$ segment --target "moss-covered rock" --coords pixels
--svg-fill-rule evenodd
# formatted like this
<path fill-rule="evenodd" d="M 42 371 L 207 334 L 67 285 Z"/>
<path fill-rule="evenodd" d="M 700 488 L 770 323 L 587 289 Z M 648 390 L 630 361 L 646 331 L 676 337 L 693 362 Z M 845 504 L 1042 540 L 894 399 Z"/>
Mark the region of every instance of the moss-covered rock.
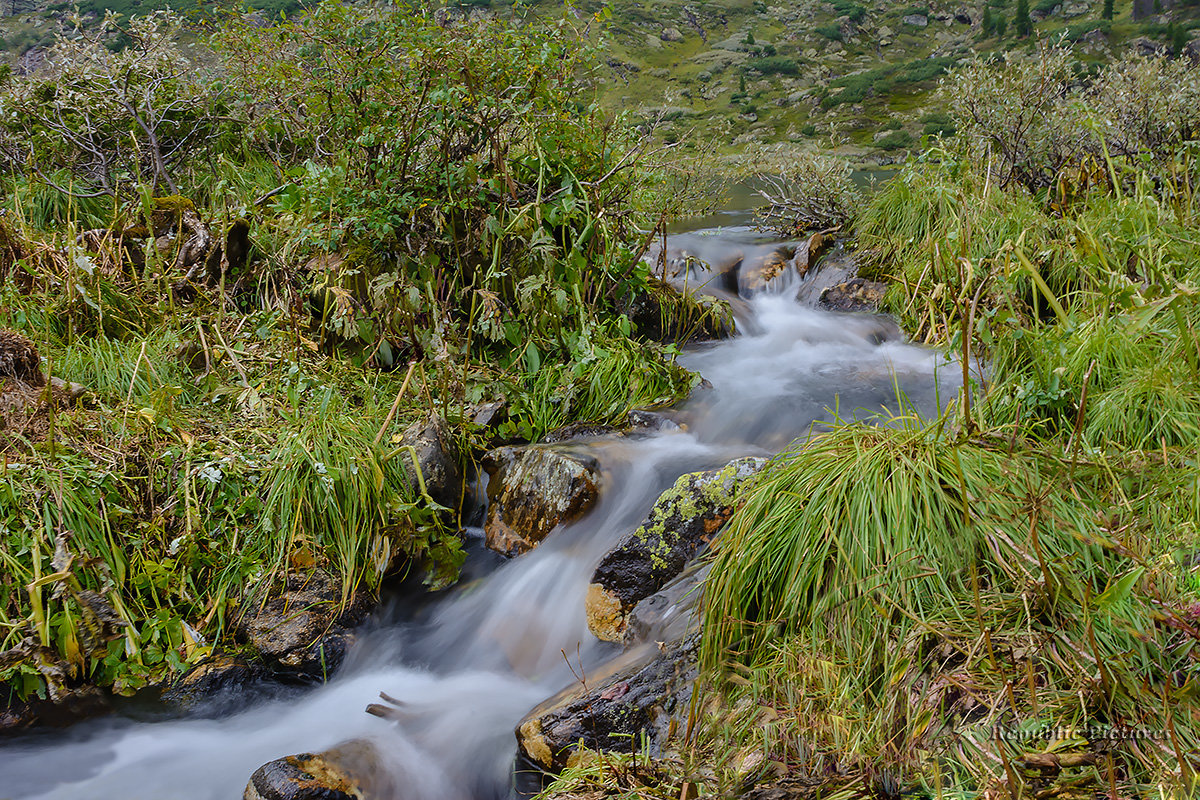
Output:
<path fill-rule="evenodd" d="M 741 458 L 719 469 L 684 475 L 669 489 L 661 495 L 643 524 L 602 559 L 588 588 L 586 607 L 589 628 L 598 638 L 609 641 L 623 640 L 629 614 L 638 603 L 661 589 L 680 572 L 715 536 L 732 514 L 738 494 L 761 468 L 766 460 L 758 458 Z"/>

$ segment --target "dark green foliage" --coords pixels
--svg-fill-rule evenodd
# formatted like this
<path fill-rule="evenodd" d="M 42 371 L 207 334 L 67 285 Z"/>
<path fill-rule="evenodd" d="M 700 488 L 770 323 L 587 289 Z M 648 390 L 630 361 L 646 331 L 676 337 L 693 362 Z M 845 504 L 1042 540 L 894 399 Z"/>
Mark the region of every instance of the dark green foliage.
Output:
<path fill-rule="evenodd" d="M 986 38 L 993 34 L 995 27 L 995 22 L 992 15 L 992 11 L 990 6 L 985 6 L 981 22 L 981 35 Z"/>
<path fill-rule="evenodd" d="M 842 90 L 828 95 L 820 102 L 824 108 L 831 108 L 841 104 L 860 102 L 869 96 L 879 96 L 905 90 L 934 79 L 945 73 L 957 60 L 952 57 L 938 57 L 917 60 L 839 78 L 830 83 L 830 88 Z"/>
<path fill-rule="evenodd" d="M 876 146 L 885 150 L 897 150 L 911 147 L 914 143 L 914 138 L 906 131 L 898 130 L 890 133 L 876 141 Z"/>
<path fill-rule="evenodd" d="M 831 0 L 830 4 L 834 9 L 836 15 L 848 17 L 851 21 L 857 23 L 862 21 L 865 17 L 867 12 L 863 6 L 856 3 L 851 0 Z"/>
<path fill-rule="evenodd" d="M 842 34 L 840 26 L 836 23 L 831 23 L 818 26 L 814 29 L 817 34 L 830 41 L 842 41 Z"/>
<path fill-rule="evenodd" d="M 1029 36 L 1032 32 L 1033 26 L 1028 4 L 1028 0 L 1017 0 L 1017 4 L 1013 22 L 1014 31 L 1017 36 L 1023 38 Z"/>
<path fill-rule="evenodd" d="M 1102 19 L 1110 21 L 1113 19 L 1114 11 L 1114 0 L 1104 0 L 1102 11 Z"/>
<path fill-rule="evenodd" d="M 800 66 L 792 59 L 779 56 L 751 58 L 747 62 L 747 69 L 753 69 L 765 75 L 796 75 L 800 73 Z"/>

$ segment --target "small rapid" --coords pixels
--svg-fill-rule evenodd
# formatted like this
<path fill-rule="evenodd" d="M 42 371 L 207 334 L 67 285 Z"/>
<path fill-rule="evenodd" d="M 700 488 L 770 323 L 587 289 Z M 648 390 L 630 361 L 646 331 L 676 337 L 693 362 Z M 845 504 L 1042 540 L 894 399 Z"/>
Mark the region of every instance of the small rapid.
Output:
<path fill-rule="evenodd" d="M 353 738 L 373 740 L 404 800 L 475 800 L 504 797 L 511 793 L 516 724 L 529 709 L 575 680 L 572 670 L 587 669 L 617 652 L 588 633 L 583 600 L 591 574 L 602 556 L 641 522 L 660 493 L 682 473 L 719 466 L 743 455 L 769 455 L 835 419 L 907 409 L 930 415 L 956 395 L 962 373 L 939 352 L 904 343 L 890 323 L 872 315 L 835 314 L 797 302 L 798 279 L 790 279 L 748 299 L 741 311 L 748 334 L 688 349 L 680 361 L 706 380 L 674 415 L 681 425 L 638 436 L 606 437 L 564 445 L 584 448 L 602 465 L 602 498 L 587 516 L 554 532 L 540 547 L 457 587 L 421 613 L 381 612 L 364 627 L 344 666 L 326 685 L 257 701 L 248 708 L 213 719 L 193 718 L 151 722 L 116 717 L 80 724 L 67 731 L 0 744 L 0 800 L 34 798 L 84 800 L 227 800 L 240 797 L 250 775 L 264 763 L 288 754 L 319 751 Z M 385 720 L 363 713 L 382 691 L 404 703 L 400 720 Z M 732 250 L 749 233 L 692 233 L 687 240 Z M 471 528 L 465 534 L 479 541 L 483 531 Z"/>

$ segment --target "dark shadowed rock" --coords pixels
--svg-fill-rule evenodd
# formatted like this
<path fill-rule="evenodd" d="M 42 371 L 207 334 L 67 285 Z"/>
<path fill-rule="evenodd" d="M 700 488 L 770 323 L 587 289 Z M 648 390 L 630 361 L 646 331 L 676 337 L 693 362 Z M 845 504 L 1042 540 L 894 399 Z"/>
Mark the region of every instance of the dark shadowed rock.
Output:
<path fill-rule="evenodd" d="M 827 288 L 822 291 L 818 303 L 823 308 L 838 311 L 877 311 L 886 292 L 886 283 L 856 277 L 849 280 Z"/>
<path fill-rule="evenodd" d="M 266 671 L 261 667 L 227 654 L 218 654 L 210 657 L 190 669 L 163 692 L 162 701 L 181 711 L 189 711 L 205 704 L 233 693 L 241 692 L 266 677 Z"/>
<path fill-rule="evenodd" d="M 488 547 L 507 556 L 518 555 L 534 548 L 558 525 L 578 518 L 593 506 L 599 495 L 598 463 L 590 456 L 572 454 L 564 450 L 540 445 L 522 447 L 504 447 L 491 451 L 484 457 L 483 464 L 488 473 L 488 506 L 485 528 Z"/>
<path fill-rule="evenodd" d="M 461 452 L 449 426 L 441 417 L 432 415 L 425 419 L 411 424 L 401 435 L 398 447 L 413 446 L 416 456 L 416 460 L 427 491 L 437 503 L 456 510 L 461 504 L 464 491 L 464 481 Z M 410 455 L 406 453 L 400 456 L 416 491 L 418 483 Z"/>
<path fill-rule="evenodd" d="M 586 611 L 589 628 L 598 638 L 609 641 L 622 641 L 630 611 L 642 600 L 659 591 L 672 579 L 709 543 L 732 514 L 737 495 L 765 463 L 763 458 L 742 458 L 716 470 L 688 474 L 679 478 L 673 487 L 661 495 L 643 524 L 602 559 L 594 574 L 587 593 Z"/>
<path fill-rule="evenodd" d="M 244 792 L 243 800 L 371 800 L 395 797 L 397 788 L 380 762 L 380 753 L 370 741 L 353 740 L 321 753 L 303 753 L 284 757 L 263 765 L 252 776 Z"/>
<path fill-rule="evenodd" d="M 559 443 L 582 439 L 591 439 L 618 434 L 619 430 L 615 427 L 610 425 L 586 422 L 576 422 L 550 431 L 541 439 L 541 443 Z"/>
<path fill-rule="evenodd" d="M 586 685 L 572 685 L 532 710 L 517 726 L 516 734 L 521 755 L 543 770 L 555 772 L 574 764 L 581 744 L 591 750 L 629 752 L 640 745 L 645 733 L 652 751 L 660 744 L 678 710 L 686 710 L 696 671 L 696 639 L 663 645 L 648 644 L 627 652 L 587 676 Z"/>
<path fill-rule="evenodd" d="M 365 594 L 355 595 L 343 606 L 340 588 L 336 580 L 319 570 L 307 574 L 289 576 L 283 594 L 272 599 L 250 616 L 240 621 L 237 627 L 238 634 L 251 645 L 273 670 L 302 679 L 325 679 L 341 664 L 352 640 L 352 628 L 362 621 L 370 604 Z"/>

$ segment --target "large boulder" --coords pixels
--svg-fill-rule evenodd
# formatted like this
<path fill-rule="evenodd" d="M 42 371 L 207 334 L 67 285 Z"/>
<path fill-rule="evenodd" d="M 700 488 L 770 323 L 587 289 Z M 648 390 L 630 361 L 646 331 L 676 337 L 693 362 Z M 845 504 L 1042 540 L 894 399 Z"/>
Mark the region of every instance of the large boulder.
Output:
<path fill-rule="evenodd" d="M 719 469 L 685 475 L 659 497 L 646 520 L 603 558 L 594 573 L 587 592 L 586 612 L 589 629 L 600 639 L 617 642 L 623 640 L 629 614 L 640 601 L 659 591 L 685 567 L 715 536 L 732 514 L 737 496 L 766 462 L 760 458 L 741 458 Z"/>
<path fill-rule="evenodd" d="M 508 556 L 519 555 L 534 548 L 558 525 L 572 521 L 590 509 L 599 497 L 599 465 L 593 457 L 573 453 L 568 450 L 540 445 L 521 447 L 502 447 L 485 454 L 483 464 L 488 473 L 488 507 L 485 524 L 486 541 L 489 548 Z"/>
<path fill-rule="evenodd" d="M 352 628 L 361 622 L 370 606 L 369 598 L 362 594 L 355 595 L 344 602 L 338 582 L 320 569 L 308 573 L 288 576 L 282 593 L 268 601 L 238 623 L 237 632 L 259 655 L 270 668 L 283 676 L 307 680 L 324 680 L 342 663 L 353 637 Z"/>
<path fill-rule="evenodd" d="M 380 756 L 375 746 L 367 740 L 353 740 L 320 753 L 303 753 L 284 757 L 263 765 L 252 776 L 244 792 L 243 800 L 363 800 L 396 796 L 396 788 L 386 769 L 380 763 Z"/>
<path fill-rule="evenodd" d="M 685 712 L 696 673 L 696 641 L 694 637 L 686 641 L 659 646 L 651 643 L 626 652 L 595 672 L 589 672 L 587 682 L 574 684 L 536 707 L 517 725 L 516 735 L 521 756 L 542 770 L 555 772 L 577 763 L 581 745 L 591 751 L 631 752 L 646 735 L 652 750 L 661 743 L 679 709 Z"/>

